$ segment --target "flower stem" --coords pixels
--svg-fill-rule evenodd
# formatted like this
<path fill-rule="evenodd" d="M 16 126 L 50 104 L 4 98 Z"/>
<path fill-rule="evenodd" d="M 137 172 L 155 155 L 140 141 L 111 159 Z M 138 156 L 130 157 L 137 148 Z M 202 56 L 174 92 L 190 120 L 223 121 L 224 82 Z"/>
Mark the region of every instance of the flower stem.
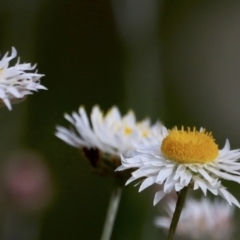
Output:
<path fill-rule="evenodd" d="M 113 229 L 114 223 L 118 208 L 122 192 L 122 187 L 118 186 L 114 188 L 111 196 L 109 204 L 105 221 L 101 238 L 101 240 L 110 240 L 111 234 Z"/>
<path fill-rule="evenodd" d="M 168 235 L 167 240 L 173 240 L 173 239 L 177 226 L 184 204 L 188 189 L 188 187 L 184 187 L 178 194 L 178 198 L 172 220 L 169 231 Z"/>

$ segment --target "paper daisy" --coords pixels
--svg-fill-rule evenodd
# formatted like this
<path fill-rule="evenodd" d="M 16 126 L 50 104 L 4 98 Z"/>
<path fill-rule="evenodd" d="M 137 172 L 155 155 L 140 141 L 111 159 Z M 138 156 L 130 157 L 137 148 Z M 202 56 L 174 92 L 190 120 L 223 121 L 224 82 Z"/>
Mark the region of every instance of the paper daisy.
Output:
<path fill-rule="evenodd" d="M 36 69 L 36 65 L 32 66 L 30 63 L 26 63 L 20 64 L 18 60 L 14 66 L 9 67 L 10 61 L 17 56 L 17 52 L 15 48 L 12 48 L 11 54 L 6 53 L 0 61 L 0 102 L 6 105 L 9 110 L 11 110 L 11 104 L 19 102 L 23 100 L 27 95 L 32 94 L 32 91 L 36 91 L 40 89 L 47 89 L 42 85 L 40 83 L 40 78 L 45 75 L 36 72 L 29 72 Z"/>
<path fill-rule="evenodd" d="M 226 199 L 230 205 L 234 204 L 239 207 L 239 203 L 233 195 L 227 191 L 225 187 L 221 184 L 221 179 L 231 180 L 240 183 L 240 164 L 238 160 L 240 157 L 240 150 L 230 150 L 230 145 L 228 139 L 223 149 L 219 150 L 217 145 L 211 134 L 201 128 L 200 131 L 187 129 L 188 130 L 174 128 L 173 130 L 168 130 L 162 126 L 162 133 L 157 137 L 143 139 L 140 143 L 135 144 L 135 150 L 130 155 L 122 155 L 122 165 L 116 170 L 120 171 L 131 168 L 136 168 L 131 177 L 126 184 L 138 179 L 143 179 L 139 189 L 141 191 L 155 183 L 163 186 L 162 189 L 155 194 L 154 201 L 154 205 L 158 203 L 164 196 L 174 190 L 178 192 L 185 187 L 190 187 L 195 190 L 200 188 L 206 196 L 207 190 Z"/>
<path fill-rule="evenodd" d="M 90 161 L 93 167 L 97 165 L 100 157 L 117 161 L 115 168 L 120 165 L 120 154 L 124 154 L 128 151 L 133 149 L 133 141 L 136 142 L 145 137 L 158 135 L 162 126 L 158 122 L 152 126 L 149 119 L 147 119 L 137 123 L 135 115 L 131 110 L 125 115 L 123 117 L 117 107 L 113 107 L 104 115 L 98 106 L 94 106 L 91 113 L 90 120 L 85 111 L 84 107 L 80 107 L 78 112 L 73 112 L 72 115 L 66 114 L 63 116 L 71 123 L 73 128 L 68 129 L 64 127 L 57 126 L 56 136 L 58 137 L 68 144 L 72 146 L 83 150 L 84 154 Z"/>
<path fill-rule="evenodd" d="M 206 198 L 199 200 L 195 200 L 190 198 L 186 202 L 185 207 L 183 208 L 179 223 L 177 227 L 176 234 L 187 239 L 194 239 L 198 240 L 202 239 L 217 240 L 226 240 L 230 239 L 233 233 L 234 229 L 234 221 L 233 216 L 234 212 L 234 208 L 229 205 L 225 202 L 216 200 L 213 202 Z M 168 229 L 172 220 L 173 213 L 175 209 L 175 202 L 176 201 L 172 200 L 168 202 L 165 210 L 169 216 L 163 217 L 157 217 L 154 222 L 156 226 L 161 228 Z"/>

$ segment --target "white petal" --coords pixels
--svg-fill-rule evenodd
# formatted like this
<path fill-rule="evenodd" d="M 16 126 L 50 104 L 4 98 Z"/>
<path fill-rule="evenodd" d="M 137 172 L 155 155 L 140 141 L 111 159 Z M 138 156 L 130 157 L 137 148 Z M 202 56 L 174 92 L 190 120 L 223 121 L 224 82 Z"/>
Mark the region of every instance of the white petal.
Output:
<path fill-rule="evenodd" d="M 5 97 L 5 93 L 4 88 L 3 90 L 0 86 L 0 97 L 1 99 Z"/>
<path fill-rule="evenodd" d="M 222 151 L 229 151 L 230 149 L 230 144 L 228 139 L 227 138 L 224 146 L 223 149 L 219 150 Z"/>
<path fill-rule="evenodd" d="M 177 167 L 177 168 L 174 178 L 174 180 L 180 179 L 178 178 L 184 173 L 186 169 L 185 165 L 181 164 Z"/>
<path fill-rule="evenodd" d="M 199 187 L 199 185 L 197 181 L 196 180 L 195 178 L 194 181 L 195 179 L 194 184 L 193 190 L 197 190 Z"/>
<path fill-rule="evenodd" d="M 177 193 L 178 192 L 182 190 L 182 189 L 186 186 L 180 183 L 176 183 L 175 185 L 175 189 Z"/>
<path fill-rule="evenodd" d="M 4 98 L 2 99 L 5 104 L 10 111 L 12 108 L 10 101 L 8 98 Z"/>
<path fill-rule="evenodd" d="M 19 93 L 20 92 L 16 89 L 18 88 L 12 87 L 8 87 L 7 90 L 9 92 L 14 96 L 18 98 L 24 97 Z"/>
<path fill-rule="evenodd" d="M 162 191 L 159 191 L 155 193 L 155 195 L 153 203 L 154 207 L 162 198 L 165 198 L 163 197 L 167 194 Z"/>
<path fill-rule="evenodd" d="M 227 180 L 230 180 L 240 183 L 240 176 L 236 176 L 231 174 L 225 173 L 213 168 L 214 167 L 206 166 L 207 169 L 217 175 L 217 176 Z"/>
<path fill-rule="evenodd" d="M 217 194 L 218 196 L 218 188 L 211 186 L 208 185 L 207 188 L 210 192 L 216 196 Z"/>
<path fill-rule="evenodd" d="M 152 177 L 149 177 L 144 180 L 141 185 L 139 189 L 139 193 L 140 192 L 150 186 L 154 184 L 156 180 L 156 176 Z"/>
<path fill-rule="evenodd" d="M 229 193 L 226 189 L 222 188 L 219 188 L 219 192 L 222 197 L 226 199 L 229 204 L 232 205 L 231 197 L 230 197 Z"/>
<path fill-rule="evenodd" d="M 170 176 L 173 171 L 173 168 L 164 168 L 160 170 L 158 175 L 157 178 L 156 182 L 159 184 L 162 184 L 166 179 L 166 178 Z"/>
<path fill-rule="evenodd" d="M 240 208 L 240 204 L 236 198 L 230 193 L 229 193 L 231 200 L 231 202 L 239 208 Z"/>
<path fill-rule="evenodd" d="M 136 180 L 137 178 L 134 177 L 130 177 L 125 184 L 126 185 L 127 185 L 132 182 Z"/>
<path fill-rule="evenodd" d="M 199 186 L 203 192 L 206 197 L 207 191 L 207 187 L 205 182 L 199 178 L 200 179 L 196 179 L 197 182 Z"/>
<path fill-rule="evenodd" d="M 155 174 L 159 171 L 156 167 L 152 166 L 145 166 L 147 167 L 143 166 L 145 167 L 140 168 L 134 172 L 132 172 L 132 176 L 135 176 L 133 177 L 138 178 L 146 176 L 153 174 Z"/>
<path fill-rule="evenodd" d="M 198 168 L 198 171 L 207 181 L 211 183 L 213 180 L 211 176 L 210 178 L 210 175 L 203 169 L 205 168 Z"/>
<path fill-rule="evenodd" d="M 171 192 L 171 191 L 175 185 L 175 182 L 173 178 L 174 174 L 173 172 L 167 179 L 164 184 L 164 192 L 167 193 Z"/>
<path fill-rule="evenodd" d="M 192 178 L 192 175 L 190 171 L 186 170 L 187 171 L 183 172 L 180 178 L 180 182 L 184 184 L 186 186 L 189 184 Z"/>

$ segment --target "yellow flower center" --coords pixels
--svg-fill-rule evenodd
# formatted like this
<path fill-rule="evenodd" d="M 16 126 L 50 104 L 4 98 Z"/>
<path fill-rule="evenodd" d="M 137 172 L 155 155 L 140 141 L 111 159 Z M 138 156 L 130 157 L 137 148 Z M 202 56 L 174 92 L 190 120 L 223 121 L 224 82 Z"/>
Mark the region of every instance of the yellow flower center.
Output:
<path fill-rule="evenodd" d="M 130 136 L 133 131 L 133 129 L 129 127 L 125 127 L 124 131 L 125 135 L 129 136 L 129 134 Z"/>
<path fill-rule="evenodd" d="M 213 138 L 212 134 L 207 132 L 204 130 L 200 132 L 195 130 L 195 128 L 191 131 L 189 127 L 186 132 L 183 127 L 179 131 L 176 126 L 173 130 L 169 130 L 169 134 L 163 141 L 161 147 L 162 152 L 166 157 L 179 163 L 198 163 L 202 164 L 214 161 L 218 155 L 218 146 Z"/>
<path fill-rule="evenodd" d="M 142 135 L 143 137 L 147 137 L 149 134 L 149 132 L 147 131 L 142 131 Z"/>

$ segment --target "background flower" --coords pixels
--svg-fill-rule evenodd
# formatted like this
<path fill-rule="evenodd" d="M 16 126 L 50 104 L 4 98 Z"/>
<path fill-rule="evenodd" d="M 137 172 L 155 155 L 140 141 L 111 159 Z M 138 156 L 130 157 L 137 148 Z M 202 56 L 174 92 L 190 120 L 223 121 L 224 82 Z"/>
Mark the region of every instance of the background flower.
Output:
<path fill-rule="evenodd" d="M 20 64 L 18 60 L 14 66 L 9 66 L 11 60 L 17 56 L 17 51 L 13 46 L 12 51 L 9 57 L 8 52 L 4 55 L 0 61 L 0 98 L 1 102 L 7 106 L 10 111 L 11 109 L 11 103 L 17 103 L 23 100 L 26 95 L 32 94 L 32 91 L 36 91 L 40 89 L 45 89 L 47 88 L 40 84 L 40 78 L 45 75 L 41 74 L 38 74 L 36 70 L 33 74 L 31 71 L 36 69 L 36 65 L 32 66 L 30 63 L 26 63 Z"/>
<path fill-rule="evenodd" d="M 156 136 L 160 133 L 161 125 L 158 121 L 152 126 L 149 119 L 147 119 L 137 123 L 135 115 L 131 110 L 125 116 L 121 116 L 120 112 L 117 107 L 112 107 L 105 116 L 98 106 L 94 106 L 91 113 L 90 120 L 89 120 L 84 108 L 80 106 L 78 113 L 73 111 L 72 115 L 65 114 L 65 118 L 73 125 L 74 129 L 68 129 L 64 127 L 57 126 L 56 136 L 72 146 L 83 150 L 84 155 L 89 159 L 94 168 L 104 168 L 104 171 L 108 171 L 108 166 L 110 166 L 110 172 L 114 171 L 116 167 L 120 165 L 120 154 L 124 154 L 133 149 L 133 142 L 139 141 L 143 138 L 152 136 Z M 101 165 L 106 159 L 107 163 L 103 166 Z"/>
<path fill-rule="evenodd" d="M 229 240 L 233 234 L 234 230 L 234 220 L 233 216 L 234 212 L 234 207 L 229 206 L 226 202 L 216 200 L 212 201 L 207 198 L 203 198 L 200 200 L 195 200 L 189 197 L 186 202 L 182 212 L 180 218 L 177 228 L 176 234 L 184 239 L 194 239 L 198 240 L 202 239 L 217 240 Z M 169 229 L 176 203 L 173 199 L 167 202 L 164 210 L 167 212 L 167 216 L 163 216 L 155 218 L 154 222 L 155 226 L 160 228 Z"/>

